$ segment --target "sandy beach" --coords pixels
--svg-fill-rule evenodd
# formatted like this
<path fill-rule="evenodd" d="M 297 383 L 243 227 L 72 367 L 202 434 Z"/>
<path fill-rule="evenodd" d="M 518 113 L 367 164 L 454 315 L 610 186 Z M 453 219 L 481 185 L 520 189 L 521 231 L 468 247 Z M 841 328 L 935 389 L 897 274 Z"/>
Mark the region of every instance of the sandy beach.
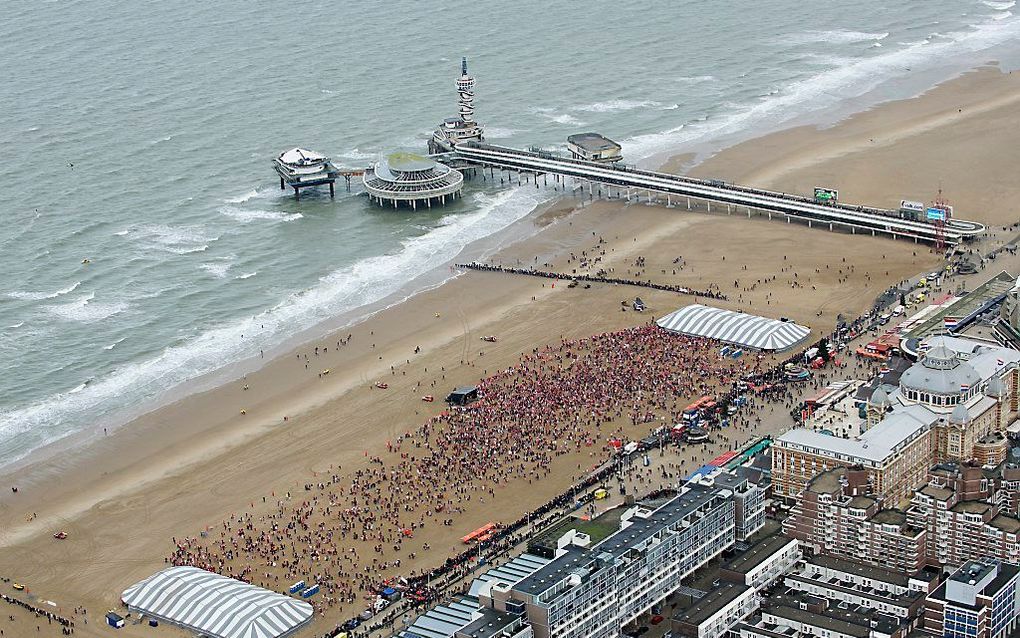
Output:
<path fill-rule="evenodd" d="M 465 272 L 447 283 L 379 313 L 363 324 L 307 343 L 239 379 L 156 410 L 88 447 L 0 476 L 0 575 L 28 585 L 39 599 L 53 601 L 62 615 L 75 618 L 74 608 L 87 607 L 90 624 L 75 627 L 78 635 L 99 635 L 100 612 L 117 606 L 123 588 L 163 567 L 175 537 L 193 536 L 241 512 L 268 512 L 262 497 L 273 498 L 334 473 L 349 475 L 363 469 L 395 439 L 443 410 L 441 398 L 456 385 L 473 383 L 513 364 L 536 347 L 644 324 L 696 299 L 674 293 L 600 284 L 572 289 L 543 279 L 484 272 Z M 730 300 L 712 305 L 792 318 L 820 335 L 831 329 L 838 315 L 857 316 L 884 288 L 940 263 L 925 247 L 880 238 L 856 237 L 781 223 L 616 201 L 582 202 L 569 198 L 528 221 L 541 227 L 535 235 L 498 252 L 489 263 L 540 265 L 565 273 L 611 268 L 615 275 L 701 289 L 716 285 Z M 985 68 L 936 88 L 920 98 L 887 104 L 823 130 L 807 127 L 780 132 L 728 149 L 692 170 L 695 174 L 788 191 L 809 192 L 815 184 L 836 187 L 842 200 L 895 207 L 901 199 L 930 200 L 941 186 L 961 216 L 1001 227 L 1019 221 L 1009 205 L 1014 187 L 1009 170 L 1018 163 L 1020 78 Z M 534 482 L 519 480 L 496 487 L 493 498 L 467 504 L 449 527 L 429 526 L 415 540 L 432 546 L 403 564 L 400 571 L 437 565 L 459 548 L 458 537 L 488 521 L 509 521 L 557 494 L 600 458 L 594 449 L 557 456 L 548 476 Z M 307 635 L 318 635 L 358 609 L 353 604 L 319 617 Z M 639 296 L 648 303 L 647 312 L 621 311 L 621 303 Z M 580 269 L 581 254 L 605 251 L 600 263 Z M 22 628 L 34 623 L 22 612 L 3 610 L 0 628 L 12 612 Z M 625 435 L 640 436 L 648 427 L 614 424 Z M 70 535 L 64 542 L 51 537 L 60 528 Z M 688 158 L 678 155 L 669 166 L 681 166 Z M 421 401 L 424 393 L 438 397 L 434 404 Z M 129 626 L 124 635 L 149 635 Z M 45 625 L 39 635 L 60 635 Z"/>

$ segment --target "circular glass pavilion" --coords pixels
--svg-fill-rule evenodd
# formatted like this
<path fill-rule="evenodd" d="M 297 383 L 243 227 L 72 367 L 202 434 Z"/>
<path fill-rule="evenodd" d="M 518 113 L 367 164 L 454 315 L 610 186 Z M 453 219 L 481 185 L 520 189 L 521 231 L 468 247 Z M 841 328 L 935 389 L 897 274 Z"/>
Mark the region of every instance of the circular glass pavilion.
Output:
<path fill-rule="evenodd" d="M 431 208 L 433 203 L 444 204 L 450 199 L 455 198 L 462 188 L 464 179 L 462 174 L 456 170 L 423 156 L 410 153 L 393 153 L 366 170 L 363 177 L 364 185 L 371 201 L 377 202 L 381 205 L 391 205 L 395 208 L 402 204 L 416 209 L 419 204 Z"/>

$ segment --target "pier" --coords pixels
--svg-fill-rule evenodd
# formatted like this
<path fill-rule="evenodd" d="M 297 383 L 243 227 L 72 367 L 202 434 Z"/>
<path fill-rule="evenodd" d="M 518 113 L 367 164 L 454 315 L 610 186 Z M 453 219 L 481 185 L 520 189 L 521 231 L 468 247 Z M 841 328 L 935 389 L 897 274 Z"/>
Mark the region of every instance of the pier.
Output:
<path fill-rule="evenodd" d="M 643 193 L 650 202 L 655 197 L 665 197 L 667 207 L 684 206 L 691 210 L 693 203 L 702 202 L 710 213 L 713 207 L 726 213 L 805 223 L 810 227 L 819 226 L 863 234 L 891 236 L 895 239 L 911 239 L 915 242 L 956 244 L 986 231 L 983 224 L 957 219 L 946 220 L 943 226 L 920 220 L 903 219 L 894 210 L 832 202 L 820 203 L 808 197 L 731 184 L 716 180 L 706 180 L 640 169 L 619 164 L 607 164 L 555 156 L 546 152 L 521 150 L 477 142 L 465 142 L 455 146 L 452 151 L 433 155 L 433 159 L 446 164 L 464 167 L 472 165 L 488 170 L 492 178 L 496 170 L 517 172 L 519 181 L 531 174 L 537 187 L 539 176 L 548 184 L 548 176 L 553 176 L 554 183 L 572 179 L 575 187 L 587 188 L 589 196 L 615 196 L 639 202 Z"/>

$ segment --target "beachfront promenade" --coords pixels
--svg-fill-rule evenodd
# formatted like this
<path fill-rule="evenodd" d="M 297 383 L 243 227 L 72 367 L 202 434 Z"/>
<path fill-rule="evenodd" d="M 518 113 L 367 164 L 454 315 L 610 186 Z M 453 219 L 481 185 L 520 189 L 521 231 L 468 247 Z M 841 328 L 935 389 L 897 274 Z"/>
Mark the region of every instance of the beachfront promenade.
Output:
<path fill-rule="evenodd" d="M 838 203 L 819 203 L 808 197 L 758 189 L 712 180 L 705 180 L 618 165 L 612 165 L 554 156 L 544 152 L 526 151 L 475 142 L 458 144 L 453 151 L 432 156 L 435 160 L 455 166 L 478 166 L 489 169 L 493 177 L 495 169 L 516 171 L 523 174 L 534 174 L 537 187 L 539 175 L 553 175 L 554 179 L 571 178 L 587 185 L 589 194 L 593 196 L 605 186 L 610 197 L 614 195 L 612 188 L 617 187 L 616 197 L 640 199 L 641 194 L 665 196 L 667 206 L 692 206 L 692 201 L 705 201 L 710 212 L 713 204 L 724 206 L 727 213 L 801 222 L 811 227 L 820 225 L 831 230 L 839 228 L 854 234 L 885 235 L 898 239 L 935 243 L 939 237 L 937 227 L 932 223 L 901 218 L 892 210 Z M 985 232 L 984 224 L 953 218 L 944 224 L 944 239 L 947 244 L 955 244 Z"/>

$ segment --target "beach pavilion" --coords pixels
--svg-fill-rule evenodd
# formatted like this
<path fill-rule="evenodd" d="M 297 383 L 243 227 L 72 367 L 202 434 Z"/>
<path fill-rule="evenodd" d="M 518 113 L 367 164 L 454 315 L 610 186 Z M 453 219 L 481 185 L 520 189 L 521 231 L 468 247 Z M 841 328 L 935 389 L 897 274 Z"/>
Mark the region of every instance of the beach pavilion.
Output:
<path fill-rule="evenodd" d="M 692 304 L 681 308 L 657 320 L 656 324 L 667 330 L 687 335 L 710 338 L 739 347 L 763 351 L 780 352 L 788 350 L 805 341 L 810 334 L 810 329 L 795 323 L 696 304 Z"/>
<path fill-rule="evenodd" d="M 135 584 L 123 592 L 122 601 L 130 611 L 171 624 L 210 638 L 285 638 L 291 636 L 310 622 L 313 616 L 313 607 L 308 603 L 234 579 L 190 566 L 178 566 L 165 569 Z"/>

